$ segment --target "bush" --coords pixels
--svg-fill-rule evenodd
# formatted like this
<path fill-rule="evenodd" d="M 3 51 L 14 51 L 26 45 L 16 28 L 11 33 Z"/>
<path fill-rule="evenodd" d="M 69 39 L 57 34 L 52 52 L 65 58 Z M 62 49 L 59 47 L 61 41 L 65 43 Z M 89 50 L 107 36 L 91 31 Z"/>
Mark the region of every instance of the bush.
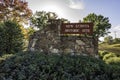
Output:
<path fill-rule="evenodd" d="M 113 74 L 108 66 L 102 61 L 98 59 L 88 56 L 79 56 L 61 55 L 52 54 L 50 55 L 46 55 L 38 52 L 34 53 L 24 52 L 26 53 L 22 53 L 16 54 L 15 55 L 8 58 L 0 64 L 0 80 L 112 80 L 114 79 L 110 76 L 113 75 Z M 119 78 L 118 76 L 117 78 Z"/>
<path fill-rule="evenodd" d="M 1 57 L 0 58 L 0 63 L 7 59 L 8 58 L 14 55 L 12 54 L 6 54 Z"/>
<path fill-rule="evenodd" d="M 112 57 L 108 59 L 107 58 L 106 63 L 114 65 L 116 65 L 116 64 L 120 66 L 120 57 Z"/>
<path fill-rule="evenodd" d="M 23 50 L 23 43 L 24 37 L 22 33 L 22 29 L 21 31 L 20 26 L 17 22 L 10 21 L 6 21 L 6 22 L 0 24 L 0 55 L 2 55 L 4 53 L 15 53 L 20 51 Z"/>
<path fill-rule="evenodd" d="M 115 57 L 117 57 L 115 53 L 110 52 L 110 53 L 103 56 L 103 60 L 105 61 L 110 58 Z"/>
<path fill-rule="evenodd" d="M 104 59 L 102 58 L 107 54 L 109 54 L 109 52 L 105 51 L 99 51 L 99 54 L 98 52 L 100 59 Z"/>

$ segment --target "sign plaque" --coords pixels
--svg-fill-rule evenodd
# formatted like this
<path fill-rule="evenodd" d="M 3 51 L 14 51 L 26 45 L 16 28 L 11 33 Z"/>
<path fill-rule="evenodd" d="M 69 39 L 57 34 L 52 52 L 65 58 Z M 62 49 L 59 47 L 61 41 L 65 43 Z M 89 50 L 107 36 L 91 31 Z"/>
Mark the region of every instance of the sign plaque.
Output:
<path fill-rule="evenodd" d="M 61 29 L 60 33 L 63 34 L 92 34 L 93 32 L 93 23 L 64 23 L 61 25 Z"/>

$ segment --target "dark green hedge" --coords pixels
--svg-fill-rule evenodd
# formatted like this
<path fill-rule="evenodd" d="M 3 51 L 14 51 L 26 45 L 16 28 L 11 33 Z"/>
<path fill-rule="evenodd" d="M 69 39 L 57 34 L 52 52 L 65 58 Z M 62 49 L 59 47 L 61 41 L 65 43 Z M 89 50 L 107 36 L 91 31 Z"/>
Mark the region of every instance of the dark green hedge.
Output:
<path fill-rule="evenodd" d="M 60 55 L 53 54 L 49 55 L 45 55 L 41 53 L 37 53 L 24 52 L 26 53 L 22 53 L 16 54 L 8 58 L 0 63 L 0 80 L 119 80 L 120 78 L 118 74 L 120 73 L 114 73 L 113 72 L 109 66 L 102 61 L 98 59 L 88 56 L 80 56 Z"/>
<path fill-rule="evenodd" d="M 0 23 L 0 56 L 6 53 L 8 54 L 12 53 L 16 53 L 23 50 L 24 48 L 24 36 L 20 27 L 22 26 L 18 24 L 20 23 L 18 23 L 14 21 L 8 21 L 10 20 L 6 21 L 2 23 Z"/>

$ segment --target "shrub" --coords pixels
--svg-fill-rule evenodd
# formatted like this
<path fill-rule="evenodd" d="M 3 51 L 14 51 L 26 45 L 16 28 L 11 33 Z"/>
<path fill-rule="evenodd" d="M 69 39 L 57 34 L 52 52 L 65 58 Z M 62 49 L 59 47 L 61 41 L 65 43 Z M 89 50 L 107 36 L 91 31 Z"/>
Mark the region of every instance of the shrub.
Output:
<path fill-rule="evenodd" d="M 116 54 L 111 52 L 110 53 L 103 56 L 103 60 L 105 61 L 110 58 L 115 57 L 116 57 Z"/>
<path fill-rule="evenodd" d="M 105 61 L 104 62 L 108 64 L 109 65 L 109 69 L 107 69 L 108 71 L 108 73 L 111 78 L 111 80 L 120 80 L 120 56 L 117 54 L 111 52 L 107 52 L 101 51 L 99 53 L 101 59 Z M 108 80 L 109 80 L 109 79 L 108 78 Z"/>
<path fill-rule="evenodd" d="M 36 52 L 34 53 L 27 52 L 23 53 L 15 54 L 15 55 L 8 58 L 0 64 L 0 80 L 112 80 L 114 79 L 110 76 L 113 75 L 109 67 L 102 61 L 98 59 L 88 56 L 78 56 L 62 55 L 50 54 L 52 55 L 47 55 L 40 53 Z"/>
<path fill-rule="evenodd" d="M 6 54 L 0 57 L 0 63 L 10 57 L 14 55 L 12 54 Z"/>
<path fill-rule="evenodd" d="M 120 57 L 112 57 L 108 59 L 107 58 L 106 63 L 114 65 L 119 65 L 120 67 Z"/>
<path fill-rule="evenodd" d="M 100 59 L 104 59 L 102 58 L 107 54 L 109 54 L 109 52 L 105 51 L 99 51 L 99 55 Z"/>
<path fill-rule="evenodd" d="M 4 53 L 15 53 L 21 51 L 23 48 L 23 43 L 24 37 L 21 31 L 20 26 L 17 22 L 9 21 L 7 21 L 1 24 L 0 25 L 0 55 L 2 55 Z"/>

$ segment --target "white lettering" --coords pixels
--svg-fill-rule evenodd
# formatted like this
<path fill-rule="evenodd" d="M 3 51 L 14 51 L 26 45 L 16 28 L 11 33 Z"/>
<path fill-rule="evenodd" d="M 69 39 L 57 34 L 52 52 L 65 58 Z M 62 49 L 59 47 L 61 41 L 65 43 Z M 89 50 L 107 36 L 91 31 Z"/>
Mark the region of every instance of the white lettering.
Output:
<path fill-rule="evenodd" d="M 65 32 L 79 32 L 79 29 L 65 29 Z"/>
<path fill-rule="evenodd" d="M 71 25 L 66 25 L 66 28 L 73 28 L 75 26 Z"/>
<path fill-rule="evenodd" d="M 82 29 L 82 33 L 83 32 L 89 33 L 90 31 L 90 29 Z"/>
<path fill-rule="evenodd" d="M 80 25 L 81 28 L 89 28 L 89 25 Z"/>

